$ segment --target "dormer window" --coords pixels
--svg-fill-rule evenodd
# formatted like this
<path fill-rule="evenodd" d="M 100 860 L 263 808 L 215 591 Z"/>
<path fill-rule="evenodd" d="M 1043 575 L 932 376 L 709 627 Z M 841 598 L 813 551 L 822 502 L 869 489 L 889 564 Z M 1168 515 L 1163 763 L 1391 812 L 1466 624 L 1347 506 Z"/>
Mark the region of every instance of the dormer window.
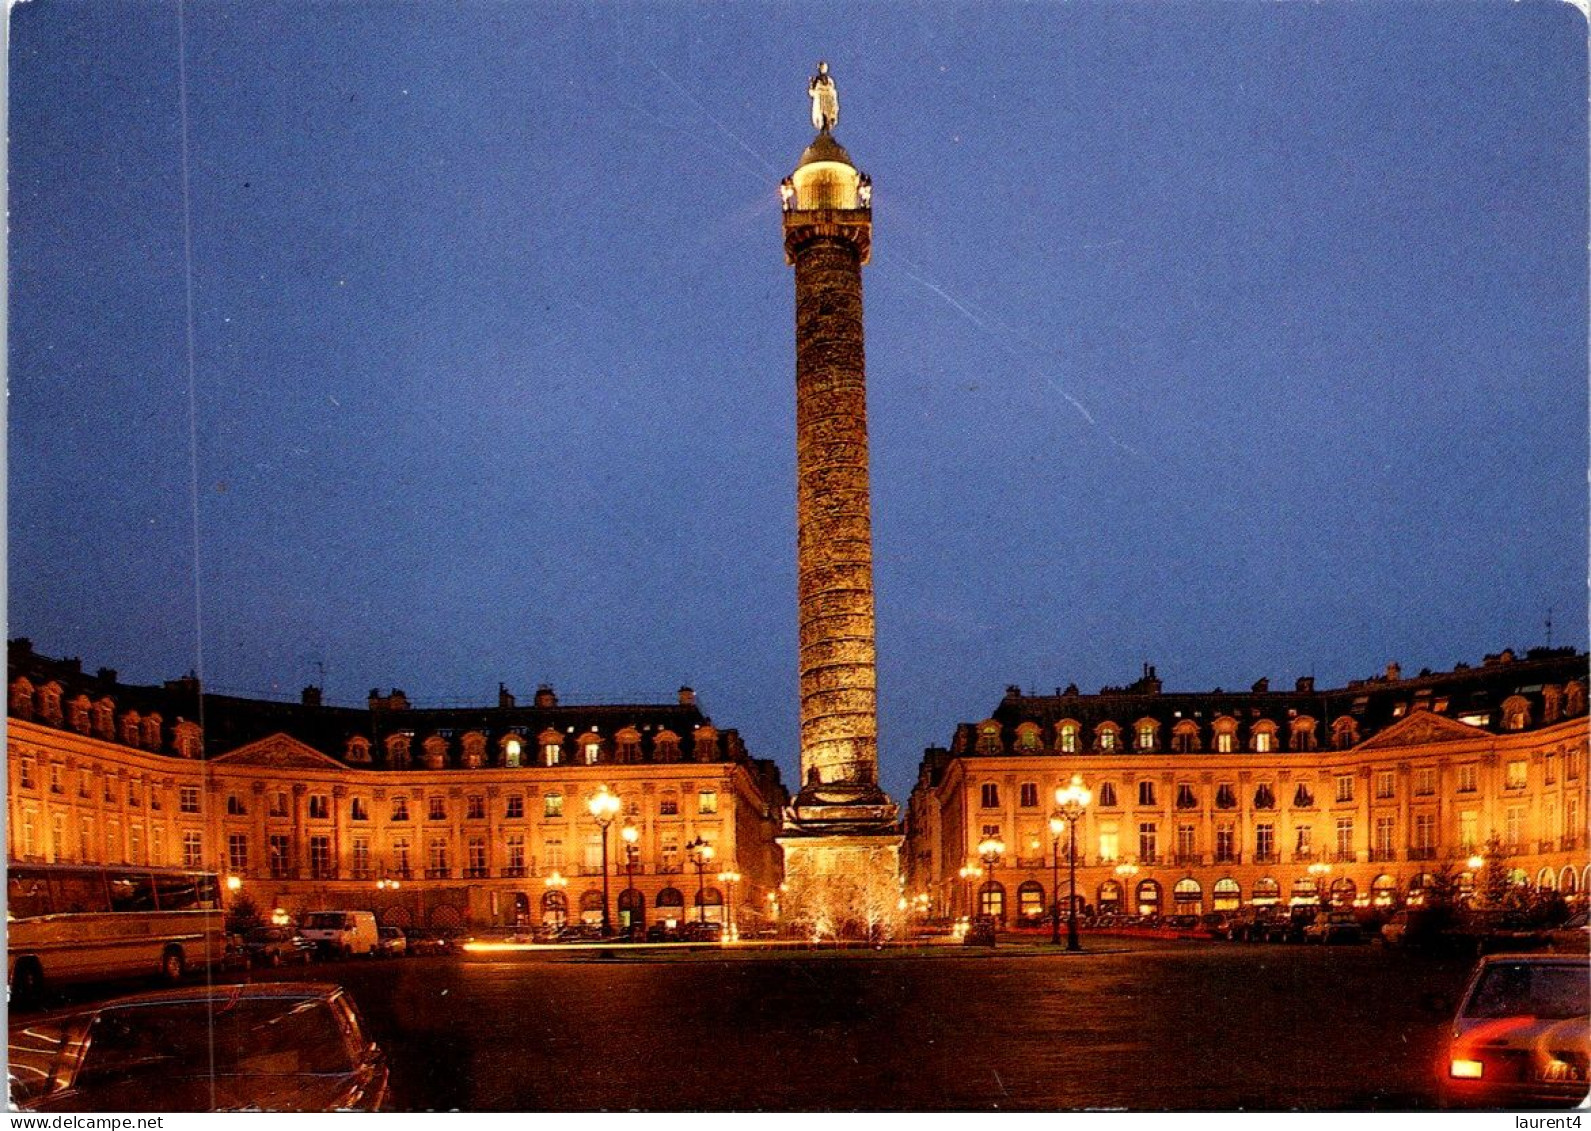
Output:
<path fill-rule="evenodd" d="M 502 764 L 508 768 L 516 768 L 520 766 L 521 762 L 522 745 L 520 739 L 514 736 L 508 736 L 502 740 L 501 746 L 502 756 Z"/>
<path fill-rule="evenodd" d="M 1096 747 L 1101 752 L 1115 752 L 1119 747 L 1119 726 L 1111 721 L 1099 725 L 1096 729 Z"/>
<path fill-rule="evenodd" d="M 993 721 L 989 721 L 978 725 L 977 754 L 998 754 L 1001 750 L 1001 729 L 999 724 Z"/>
<path fill-rule="evenodd" d="M 1077 722 L 1067 721 L 1060 724 L 1058 728 L 1058 745 L 1061 753 L 1074 754 L 1079 751 L 1080 731 L 1080 726 Z"/>
<path fill-rule="evenodd" d="M 1149 719 L 1139 720 L 1135 727 L 1135 741 L 1136 749 L 1141 752 L 1153 752 L 1156 747 L 1158 724 L 1155 720 Z"/>

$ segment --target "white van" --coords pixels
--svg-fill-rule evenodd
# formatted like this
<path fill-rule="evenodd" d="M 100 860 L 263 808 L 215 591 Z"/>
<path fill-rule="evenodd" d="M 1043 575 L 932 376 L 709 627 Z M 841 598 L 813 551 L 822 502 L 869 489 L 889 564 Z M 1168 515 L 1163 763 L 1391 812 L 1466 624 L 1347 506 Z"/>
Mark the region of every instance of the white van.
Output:
<path fill-rule="evenodd" d="M 370 955 L 377 950 L 379 943 L 378 927 L 374 913 L 367 911 L 339 911 L 313 911 L 305 915 L 300 927 L 300 935 L 313 942 L 322 953 L 332 957 L 348 957 L 356 955 Z"/>

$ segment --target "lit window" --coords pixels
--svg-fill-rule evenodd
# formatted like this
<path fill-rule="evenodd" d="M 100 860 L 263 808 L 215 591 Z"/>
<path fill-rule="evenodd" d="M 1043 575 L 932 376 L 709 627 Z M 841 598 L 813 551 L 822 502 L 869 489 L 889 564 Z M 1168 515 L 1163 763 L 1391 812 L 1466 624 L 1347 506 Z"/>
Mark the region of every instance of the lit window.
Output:
<path fill-rule="evenodd" d="M 599 742 L 588 742 L 583 745 L 583 753 L 585 765 L 594 765 L 599 763 L 601 747 Z"/>
<path fill-rule="evenodd" d="M 564 799 L 561 793 L 549 793 L 544 796 L 544 816 L 548 818 L 561 818 L 563 814 L 563 807 Z"/>
<path fill-rule="evenodd" d="M 1339 803 L 1345 803 L 1352 802 L 1354 797 L 1354 779 L 1352 774 L 1336 775 L 1336 789 L 1335 800 Z"/>
<path fill-rule="evenodd" d="M 698 813 L 702 815 L 711 815 L 717 813 L 718 794 L 713 790 L 704 790 L 698 792 Z"/>
<path fill-rule="evenodd" d="M 1074 723 L 1062 724 L 1060 731 L 1060 739 L 1059 743 L 1061 752 L 1066 753 L 1077 753 L 1079 741 L 1079 726 Z"/>
<path fill-rule="evenodd" d="M 1428 796 L 1434 794 L 1436 790 L 1436 767 L 1426 766 L 1415 768 L 1414 775 L 1414 793 L 1419 796 Z"/>
<path fill-rule="evenodd" d="M 560 742 L 545 742 L 542 746 L 544 764 L 550 767 L 560 765 L 562 756 L 562 747 Z"/>
<path fill-rule="evenodd" d="M 1264 753 L 1272 752 L 1274 748 L 1274 733 L 1269 730 L 1262 730 L 1255 732 L 1253 739 L 1255 752 Z"/>
<path fill-rule="evenodd" d="M 1525 788 L 1528 780 L 1528 763 L 1524 760 L 1511 760 L 1506 763 L 1505 774 L 1505 788 L 1512 790 Z"/>
<path fill-rule="evenodd" d="M 1477 764 L 1472 763 L 1458 765 L 1457 784 L 1457 791 L 1462 793 L 1475 792 L 1477 788 Z"/>
<path fill-rule="evenodd" d="M 1374 792 L 1376 800 L 1385 800 L 1392 799 L 1395 795 L 1395 771 L 1387 770 L 1376 771 Z"/>
<path fill-rule="evenodd" d="M 1106 723 L 1101 725 L 1097 732 L 1098 750 L 1105 752 L 1114 751 L 1117 747 L 1117 729 L 1115 725 Z"/>
<path fill-rule="evenodd" d="M 521 744 L 517 738 L 509 738 L 503 743 L 504 759 L 504 766 L 511 768 L 520 766 Z"/>
<path fill-rule="evenodd" d="M 183 832 L 182 843 L 182 857 L 183 867 L 193 869 L 201 867 L 203 863 L 202 840 L 201 834 L 195 831 Z"/>

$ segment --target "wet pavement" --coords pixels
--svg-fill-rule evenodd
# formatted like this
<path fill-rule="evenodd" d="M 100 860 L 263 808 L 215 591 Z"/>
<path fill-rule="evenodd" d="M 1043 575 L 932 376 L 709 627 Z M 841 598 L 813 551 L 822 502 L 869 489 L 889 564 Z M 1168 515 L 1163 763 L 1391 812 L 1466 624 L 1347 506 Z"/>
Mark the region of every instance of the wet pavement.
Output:
<path fill-rule="evenodd" d="M 1428 993 L 1457 997 L 1472 963 L 1419 957 L 1368 946 L 1329 948 L 1208 943 L 1147 943 L 1100 939 L 1094 952 L 1074 955 L 1014 951 L 662 954 L 622 949 L 439 957 L 330 965 L 267 975 L 272 980 L 336 981 L 350 989 L 393 1064 L 394 1106 L 401 1109 L 524 1110 L 670 1110 L 1429 1109 L 1444 1017 L 1421 1006 Z"/>

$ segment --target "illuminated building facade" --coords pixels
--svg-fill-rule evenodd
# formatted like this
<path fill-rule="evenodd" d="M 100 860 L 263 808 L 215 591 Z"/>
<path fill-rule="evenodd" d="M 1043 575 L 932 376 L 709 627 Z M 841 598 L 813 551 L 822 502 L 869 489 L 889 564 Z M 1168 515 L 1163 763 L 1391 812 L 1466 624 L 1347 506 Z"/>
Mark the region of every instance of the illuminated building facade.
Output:
<path fill-rule="evenodd" d="M 1506 650 L 1475 666 L 1405 678 L 1395 663 L 1383 675 L 1322 692 L 1306 677 L 1289 690 L 1273 691 L 1263 679 L 1246 692 L 1167 693 L 1150 666 L 1133 685 L 1082 695 L 1074 686 L 1043 696 L 1010 688 L 989 719 L 957 726 L 950 748 L 926 751 L 908 807 L 908 890 L 928 893 L 934 914 L 990 913 L 1010 923 L 1044 921 L 1052 891 L 1065 906 L 1065 842 L 1057 848 L 1049 827 L 1055 790 L 1079 774 L 1094 796 L 1078 828 L 1079 903 L 1103 912 L 1177 914 L 1233 909 L 1243 904 L 1309 903 L 1321 896 L 1339 904 L 1402 904 L 1443 869 L 1457 869 L 1463 883 L 1471 855 L 1495 855 L 1521 881 L 1583 899 L 1587 886 L 1587 656 L 1570 649 L 1533 649 L 1521 658 Z M 980 846 L 993 840 L 1004 846 L 992 867 L 980 860 Z"/>
<path fill-rule="evenodd" d="M 586 803 L 605 785 L 621 802 L 607 834 L 610 916 L 615 927 L 699 918 L 759 920 L 782 877 L 777 836 L 786 795 L 775 764 L 750 757 L 735 730 L 715 728 L 685 687 L 674 704 L 565 705 L 545 686 L 524 706 L 502 689 L 495 707 L 412 707 L 402 691 L 372 695 L 363 709 L 324 705 L 316 687 L 291 704 L 204 693 L 191 677 L 152 687 L 121 685 L 114 671 L 82 672 L 79 662 L 47 659 L 19 639 L 9 644 L 8 749 L 8 859 L 204 868 L 240 878 L 243 892 L 264 910 L 371 909 L 388 925 L 454 927 L 514 926 L 554 921 L 602 921 L 602 834 Z M 714 846 L 713 861 L 698 874 L 689 847 L 698 840 Z M 634 829 L 633 869 L 623 831 Z M 735 884 L 719 882 L 720 873 L 739 873 Z"/>

